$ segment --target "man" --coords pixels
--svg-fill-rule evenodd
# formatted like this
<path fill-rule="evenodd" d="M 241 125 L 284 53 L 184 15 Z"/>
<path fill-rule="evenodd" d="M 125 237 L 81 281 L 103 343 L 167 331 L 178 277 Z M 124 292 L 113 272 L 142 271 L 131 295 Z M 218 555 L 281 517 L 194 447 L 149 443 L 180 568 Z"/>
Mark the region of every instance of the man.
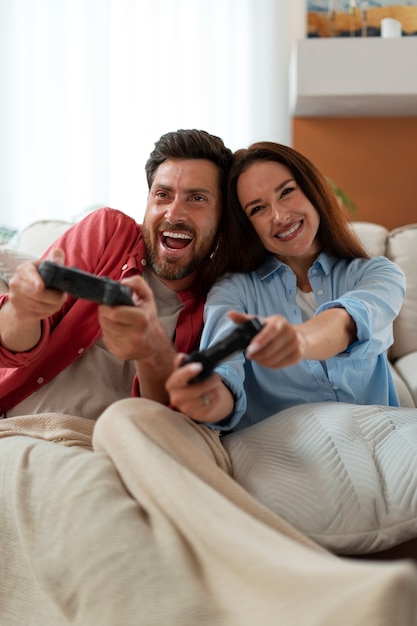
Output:
<path fill-rule="evenodd" d="M 46 412 L 60 412 L 95 419 L 112 401 L 132 395 L 141 395 L 162 402 L 168 402 L 164 383 L 172 369 L 175 350 L 187 352 L 197 347 L 201 331 L 204 299 L 209 287 L 223 271 L 226 255 L 222 253 L 221 222 L 226 182 L 232 154 L 220 138 L 199 130 L 181 130 L 163 135 L 157 142 L 145 166 L 149 192 L 143 227 L 121 212 L 107 208 L 97 210 L 73 226 L 50 247 L 44 258 L 122 281 L 133 290 L 135 307 L 99 305 L 46 289 L 37 267 L 40 261 L 21 264 L 11 280 L 9 293 L 0 297 L 0 415 L 5 417 Z"/>

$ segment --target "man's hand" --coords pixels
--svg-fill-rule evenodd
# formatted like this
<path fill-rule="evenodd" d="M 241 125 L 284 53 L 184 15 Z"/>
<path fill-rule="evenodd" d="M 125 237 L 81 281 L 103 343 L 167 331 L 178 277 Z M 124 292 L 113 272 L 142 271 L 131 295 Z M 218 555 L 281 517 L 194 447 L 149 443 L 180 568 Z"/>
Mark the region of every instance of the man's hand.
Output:
<path fill-rule="evenodd" d="M 173 369 L 174 358 L 176 353 L 172 341 L 168 336 L 159 319 L 152 291 L 145 281 L 139 275 L 121 281 L 131 288 L 135 306 L 118 306 L 112 307 L 101 304 L 98 309 L 99 320 L 103 333 L 103 340 L 109 351 L 122 360 L 134 360 L 138 377 L 141 396 L 164 403 L 168 403 L 168 396 L 165 387 L 166 380 Z"/>
<path fill-rule="evenodd" d="M 22 352 L 30 350 L 37 345 L 41 336 L 41 320 L 45 319 L 59 311 L 66 299 L 66 295 L 53 290 L 46 289 L 43 281 L 37 269 L 40 261 L 32 262 L 25 262 L 19 265 L 9 284 L 9 297 L 7 302 L 0 311 L 0 341 L 3 346 L 14 352 Z M 47 259 L 59 263 L 64 263 L 65 257 L 63 250 L 55 249 L 51 253 Z"/>
<path fill-rule="evenodd" d="M 136 276 L 121 282 L 130 287 L 133 295 L 134 307 L 126 306 L 115 306 L 99 305 L 98 310 L 99 321 L 103 332 L 103 340 L 109 351 L 122 360 L 140 360 L 153 357 L 160 338 L 161 333 L 166 334 L 160 323 L 152 291 L 142 277 Z"/>

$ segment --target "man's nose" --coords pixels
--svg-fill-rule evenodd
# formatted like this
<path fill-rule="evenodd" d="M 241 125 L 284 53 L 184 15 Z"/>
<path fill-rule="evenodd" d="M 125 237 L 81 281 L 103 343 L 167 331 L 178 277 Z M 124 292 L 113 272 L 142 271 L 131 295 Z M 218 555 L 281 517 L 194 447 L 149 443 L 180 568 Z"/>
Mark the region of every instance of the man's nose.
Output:
<path fill-rule="evenodd" d="M 187 210 L 186 203 L 179 197 L 175 197 L 172 201 L 167 207 L 165 212 L 165 216 L 166 220 L 172 223 L 183 221 L 187 215 Z"/>

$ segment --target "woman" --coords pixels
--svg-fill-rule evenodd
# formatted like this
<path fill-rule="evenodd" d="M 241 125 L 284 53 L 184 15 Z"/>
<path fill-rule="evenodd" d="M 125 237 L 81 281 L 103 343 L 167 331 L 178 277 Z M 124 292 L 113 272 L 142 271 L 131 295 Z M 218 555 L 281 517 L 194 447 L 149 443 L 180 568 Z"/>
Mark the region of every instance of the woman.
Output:
<path fill-rule="evenodd" d="M 405 278 L 400 268 L 385 257 L 371 259 L 353 233 L 348 216 L 339 205 L 325 178 L 307 158 L 289 147 L 269 142 L 259 142 L 236 152 L 229 180 L 229 222 L 230 244 L 243 271 L 223 278 L 212 289 L 207 300 L 201 348 L 205 348 L 222 338 L 237 324 L 256 314 L 264 319 L 265 326 L 251 342 L 245 354 L 239 353 L 216 368 L 216 373 L 201 383 L 189 385 L 188 381 L 201 370 L 200 363 L 190 364 L 176 370 L 167 382 L 171 403 L 193 419 L 213 424 L 222 431 L 239 430 L 293 405 L 322 401 L 399 406 L 398 399 L 388 365 L 387 350 L 392 342 L 392 322 L 399 313 L 405 294 Z M 252 264 L 258 265 L 255 271 L 245 271 Z"/>

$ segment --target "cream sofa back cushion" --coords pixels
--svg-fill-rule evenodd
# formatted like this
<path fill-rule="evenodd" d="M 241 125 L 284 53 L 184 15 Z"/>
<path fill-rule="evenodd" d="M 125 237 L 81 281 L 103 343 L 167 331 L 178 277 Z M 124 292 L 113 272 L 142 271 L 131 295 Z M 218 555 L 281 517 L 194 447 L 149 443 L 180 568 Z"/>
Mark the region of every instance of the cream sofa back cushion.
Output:
<path fill-rule="evenodd" d="M 395 342 L 391 351 L 391 358 L 395 360 L 417 350 L 417 233 L 417 224 L 413 224 L 398 228 L 390 232 L 387 241 L 387 248 L 386 255 L 392 260 L 399 265 L 404 272 L 406 277 L 406 297 L 400 313 L 394 324 L 394 330 Z"/>
<path fill-rule="evenodd" d="M 374 223 L 357 221 L 352 224 L 353 229 L 368 253 L 373 257 L 386 255 L 386 243 L 389 232 L 384 226 Z"/>
<path fill-rule="evenodd" d="M 53 242 L 71 226 L 70 222 L 59 220 L 42 220 L 30 224 L 5 245 L 0 245 L 0 293 L 4 292 L 9 281 L 19 264 L 26 261 L 32 261 L 40 257 Z"/>
<path fill-rule="evenodd" d="M 42 255 L 51 244 L 71 226 L 71 223 L 63 220 L 40 220 L 29 225 L 18 234 L 17 246 L 21 251 L 34 255 L 38 257 Z"/>

